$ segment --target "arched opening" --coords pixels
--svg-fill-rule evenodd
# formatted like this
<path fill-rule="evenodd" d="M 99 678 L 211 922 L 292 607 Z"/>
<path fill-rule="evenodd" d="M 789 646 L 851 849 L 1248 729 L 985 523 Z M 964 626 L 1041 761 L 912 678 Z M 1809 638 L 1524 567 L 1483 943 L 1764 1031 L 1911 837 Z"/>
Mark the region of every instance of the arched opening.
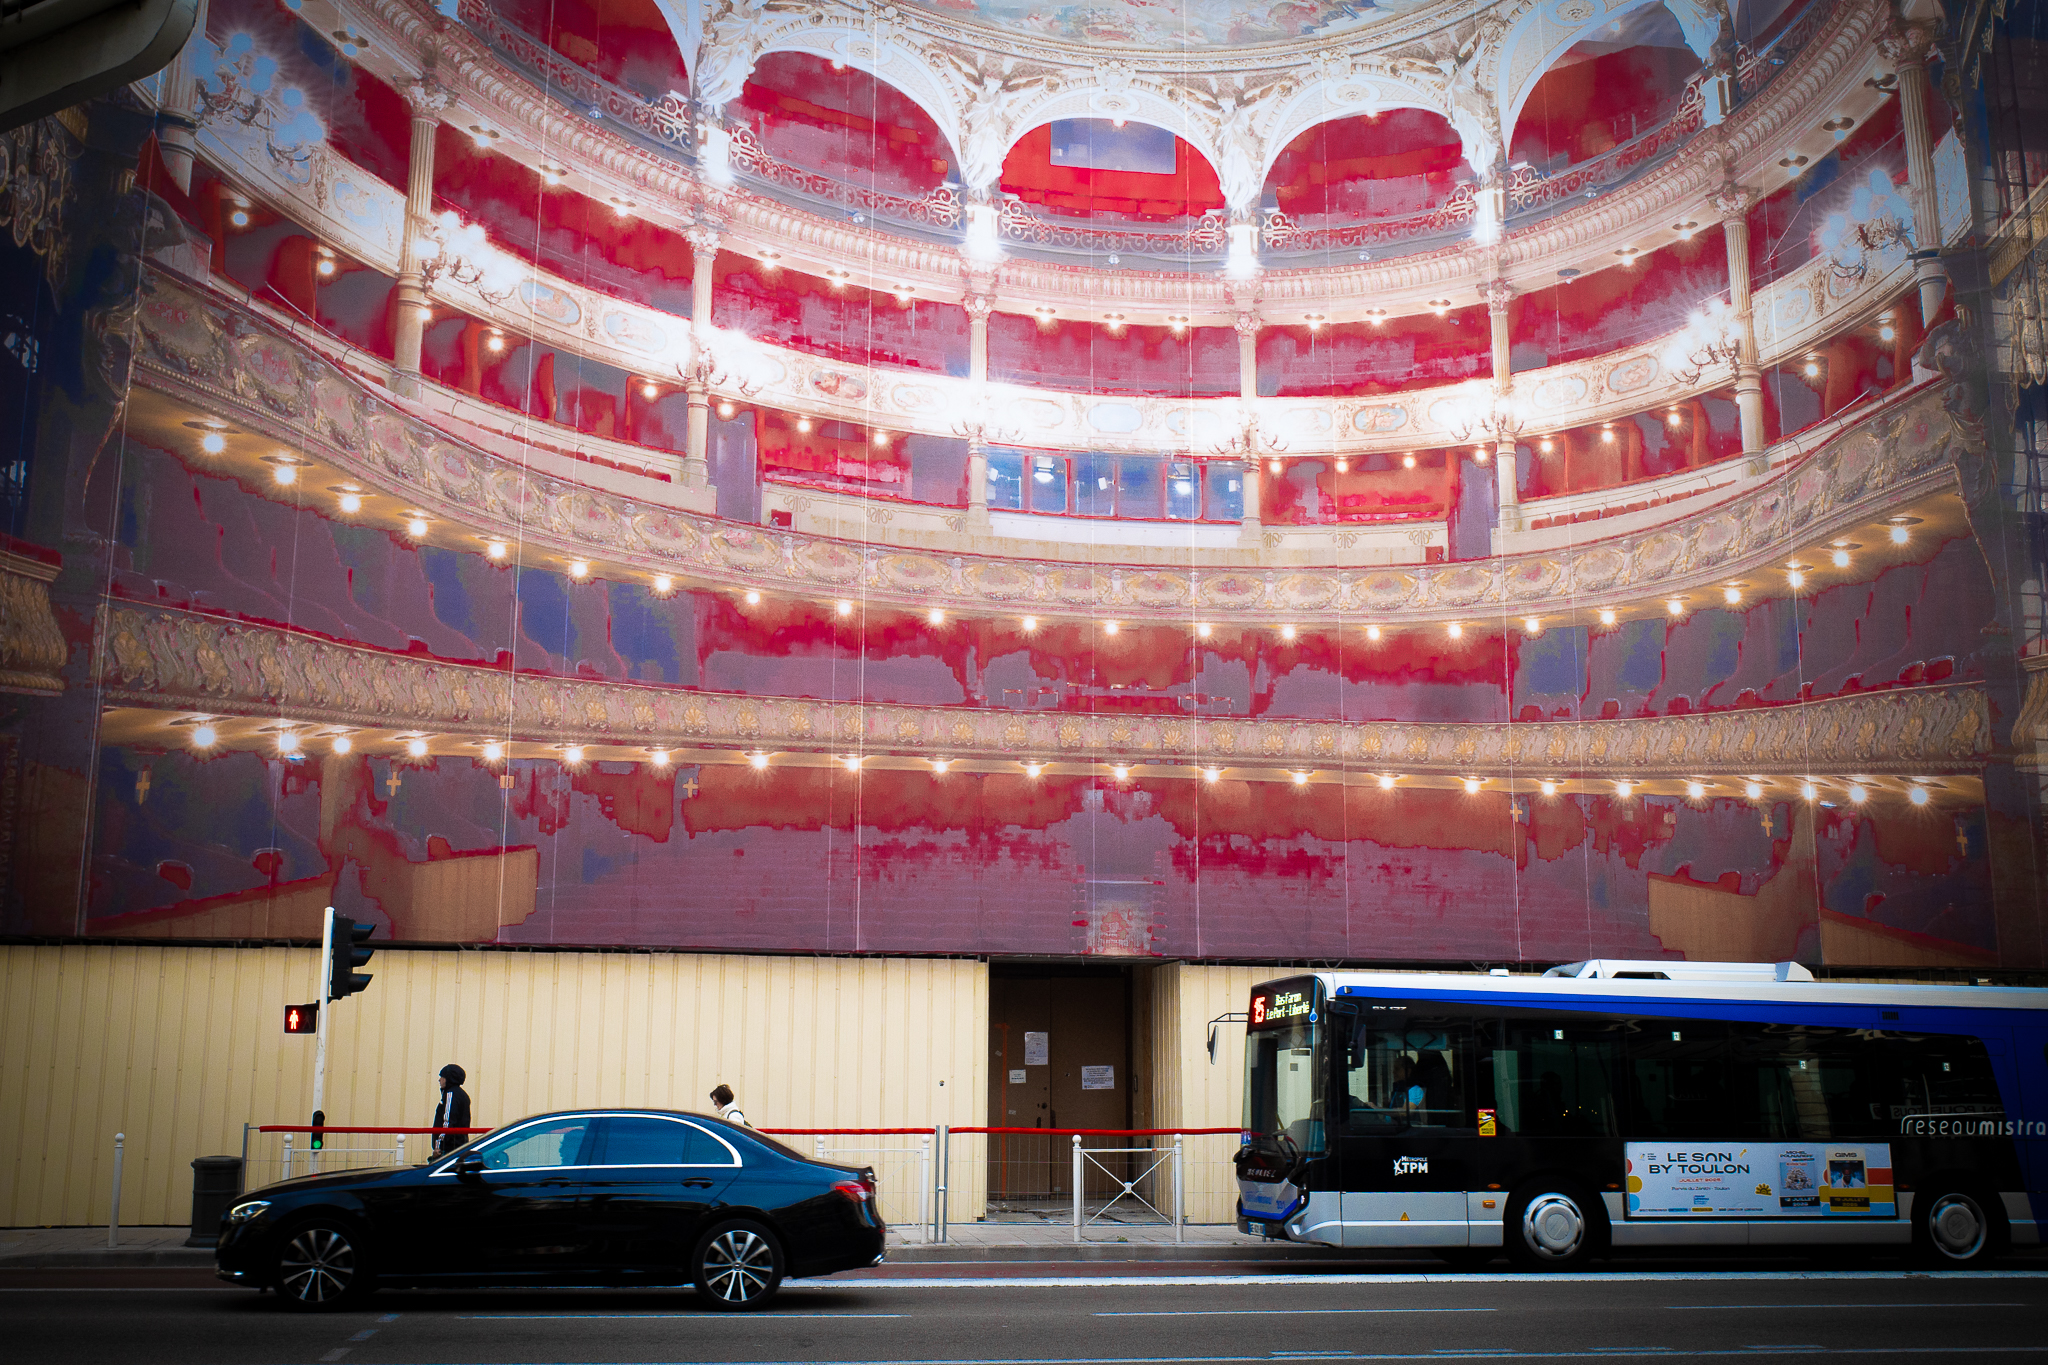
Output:
<path fill-rule="evenodd" d="M 688 88 L 688 73 L 667 20 L 653 0 L 497 0 L 492 7 L 499 20 L 522 31 L 594 75 L 650 99 Z"/>
<path fill-rule="evenodd" d="M 1462 181 L 1472 179 L 1459 136 L 1442 116 L 1427 110 L 1402 108 L 1335 118 L 1315 125 L 1293 138 L 1274 161 L 1265 181 L 1262 203 L 1277 208 L 1303 226 L 1406 216 L 1439 207 Z"/>
<path fill-rule="evenodd" d="M 1579 40 L 1552 62 L 1521 109 L 1510 143 L 1510 161 L 1548 174 L 1594 158 L 1664 124 L 1676 113 L 1685 88 L 1702 64 L 1686 43 L 1677 19 L 1661 4 L 1631 10 Z"/>
<path fill-rule="evenodd" d="M 930 115 L 910 97 L 864 70 L 807 53 L 777 52 L 762 56 L 729 113 L 750 130 L 768 156 L 784 164 L 891 194 L 917 198 L 944 183 L 956 164 L 951 146 Z"/>
<path fill-rule="evenodd" d="M 1225 205 L 1216 172 L 1203 155 L 1183 139 L 1154 125 L 1098 119 L 1061 119 L 1033 128 L 1017 140 L 1004 160 L 1000 190 L 1059 217 L 1118 222 L 1169 223 L 1198 218 Z"/>

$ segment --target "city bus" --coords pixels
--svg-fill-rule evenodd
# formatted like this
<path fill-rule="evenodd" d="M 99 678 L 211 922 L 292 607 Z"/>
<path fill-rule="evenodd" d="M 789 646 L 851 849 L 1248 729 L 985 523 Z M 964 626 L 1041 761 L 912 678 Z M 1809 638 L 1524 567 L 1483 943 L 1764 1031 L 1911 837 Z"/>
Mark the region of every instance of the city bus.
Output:
<path fill-rule="evenodd" d="M 1475 1266 L 1502 1254 L 1524 1269 L 1573 1269 L 1609 1252 L 1641 1247 L 1897 1245 L 1945 1267 L 1980 1266 L 2012 1245 L 2036 1244 L 2048 1194 L 2048 990 L 1959 985 L 1818 982 L 1800 965 L 1593 961 L 1527 974 L 1312 972 L 1259 984 L 1249 998 L 1241 1147 L 1236 1156 L 1241 1233 L 1342 1247 L 1411 1248 Z"/>

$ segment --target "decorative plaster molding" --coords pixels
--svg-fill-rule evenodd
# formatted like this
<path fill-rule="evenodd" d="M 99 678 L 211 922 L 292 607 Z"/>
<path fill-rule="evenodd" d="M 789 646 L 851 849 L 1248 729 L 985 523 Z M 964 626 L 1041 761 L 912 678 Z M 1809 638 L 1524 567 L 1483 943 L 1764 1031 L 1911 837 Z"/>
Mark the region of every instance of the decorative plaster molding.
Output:
<path fill-rule="evenodd" d="M 715 202 L 729 217 L 735 248 L 778 251 L 787 262 L 870 263 L 928 296 L 958 297 L 963 264 L 956 249 L 790 208 L 758 195 L 700 185 L 677 152 L 689 153 L 686 130 L 637 113 L 623 120 L 649 140 L 638 143 L 611 130 L 618 121 L 570 118 L 539 84 L 514 73 L 480 38 L 410 0 L 306 0 L 305 13 L 338 15 L 372 38 L 361 63 L 392 81 L 418 74 L 406 54 L 424 49 L 436 55 L 438 77 L 454 84 L 477 115 L 506 133 L 500 152 L 561 160 L 589 179 L 600 200 L 618 193 L 635 199 L 645 216 L 682 225 L 700 203 Z M 1348 58 L 1322 43 L 1262 47 L 1249 54 L 1183 54 L 1151 59 L 1165 82 L 1157 99 L 1183 123 L 1213 124 L 1213 136 L 1191 138 L 1223 166 L 1223 131 L 1245 98 L 1262 99 L 1262 166 L 1297 132 L 1335 114 L 1409 104 L 1484 123 L 1458 92 L 1492 78 L 1509 26 L 1538 7 L 1521 0 L 1485 15 L 1414 27 L 1415 15 L 1371 32 L 1386 44 Z M 1503 249 L 1504 272 L 1525 290 L 1549 284 L 1559 264 L 1611 260 L 1610 252 L 1632 235 L 1697 211 L 1726 176 L 1763 177 L 1790 138 L 1817 136 L 1807 109 L 1856 106 L 1880 97 L 1860 85 L 1888 10 L 1882 0 L 1853 0 L 1829 7 L 1820 31 L 1764 88 L 1717 127 L 1710 156 L 1679 157 L 1605 196 L 1509 234 Z M 1072 111 L 1054 105 L 1135 77 L 1144 54 L 1121 55 L 1113 70 L 1087 49 L 1033 55 L 986 29 L 916 10 L 891 32 L 930 32 L 930 42 L 890 39 L 911 68 L 950 72 L 956 101 L 933 115 L 949 136 L 962 125 L 984 78 L 946 45 L 959 42 L 1003 66 L 1002 90 L 1018 94 L 1035 81 L 1043 104 L 1005 110 L 1008 122 L 1096 113 L 1087 94 Z M 1453 246 L 1369 265 L 1268 272 L 1267 298 L 1344 318 L 1370 305 L 1416 312 L 1427 297 L 1477 287 L 1490 266 L 1470 248 Z M 1086 309 L 1111 302 L 1130 311 L 1211 315 L 1225 295 L 1221 278 L 1125 272 L 1012 260 L 999 270 L 1005 310 L 1028 314 L 1041 303 Z M 865 8 L 838 0 L 786 0 L 767 9 L 772 28 L 812 34 L 835 14 L 854 22 L 845 50 L 828 45 L 822 54 L 863 64 L 858 47 L 873 48 Z M 1543 18 L 1557 32 L 1596 27 L 1619 10 L 1597 0 L 1569 0 L 1572 19 Z M 1301 129 L 1275 122 L 1283 96 L 1307 110 Z M 1393 93 L 1404 81 L 1414 85 L 1413 97 Z"/>
<path fill-rule="evenodd" d="M 284 716 L 298 721 L 539 742 L 984 758 L 1250 764 L 1395 773 L 1635 779 L 1785 772 L 1924 775 L 1974 772 L 1990 756 L 1987 697 L 1977 685 L 1936 686 L 1699 715 L 1618 720 L 1489 723 L 1321 722 L 865 704 L 706 693 L 623 682 L 596 682 L 436 661 L 339 643 L 285 629 L 171 609 L 113 606 L 104 613 L 104 698 L 109 703 L 232 715 Z"/>
<path fill-rule="evenodd" d="M 713 385 L 718 396 L 928 435 L 953 435 L 954 413 L 999 407 L 1017 443 L 1045 449 L 1121 451 L 1205 451 L 1243 421 L 1241 399 L 1093 396 L 1022 385 L 981 384 L 928 371 L 825 359 L 784 345 L 748 342 L 745 384 Z M 690 356 L 690 321 L 520 264 L 516 290 L 507 298 L 481 279 L 466 284 L 446 273 L 429 282 L 429 295 L 479 319 L 632 373 L 679 377 Z M 264 201 L 297 220 L 316 222 L 324 241 L 391 274 L 397 272 L 405 196 L 319 147 L 302 162 L 281 163 L 266 152 L 259 132 L 214 124 L 200 133 L 201 148 Z M 1373 396 L 1255 400 L 1264 426 L 1298 456 L 1394 452 L 1459 443 L 1449 415 L 1469 391 L 1466 383 Z M 1530 431 L 1556 430 L 1623 417 L 1719 388 L 1726 377 L 1706 372 L 1688 386 L 1669 372 L 1663 359 L 1671 337 L 1644 346 L 1515 375 Z M 1881 252 L 1863 277 L 1844 276 L 1822 258 L 1755 291 L 1753 302 L 1762 364 L 1797 355 L 1892 300 L 1913 278 L 1904 245 Z M 1268 316 L 1277 315 L 1270 274 L 1257 289 L 1233 282 L 1218 319 L 1240 331 L 1261 326 L 1260 294 Z M 1483 285 L 1489 303 L 1513 283 L 1493 277 Z M 1090 302 L 1089 317 L 1118 301 L 1107 291 Z M 989 304 L 987 294 L 968 295 L 969 314 Z"/>
<path fill-rule="evenodd" d="M 1564 609 L 1710 590 L 1775 560 L 1785 549 L 1954 484 L 1955 434 L 1935 386 L 1878 406 L 1830 443 L 1739 495 L 1650 530 L 1565 549 L 1460 563 L 1340 569 L 1209 569 L 1150 565 L 1122 573 L 1098 565 L 876 548 L 690 514 L 675 506 L 669 486 L 650 482 L 642 499 L 550 476 L 437 431 L 254 316 L 192 293 L 154 272 L 144 277 L 136 365 L 140 383 L 284 442 L 450 522 L 507 537 L 545 553 L 609 558 L 636 571 L 667 573 L 727 588 L 739 582 L 768 591 L 836 597 L 859 585 L 870 599 L 918 609 L 940 604 L 971 612 L 1009 611 L 1185 620 L 1192 609 L 1220 622 L 1346 614 L 1365 619 L 1447 621 Z"/>
<path fill-rule="evenodd" d="M 49 586 L 59 571 L 59 564 L 0 549 L 0 691 L 55 696 L 66 689 L 61 672 L 68 659 L 68 647 L 50 604 Z"/>

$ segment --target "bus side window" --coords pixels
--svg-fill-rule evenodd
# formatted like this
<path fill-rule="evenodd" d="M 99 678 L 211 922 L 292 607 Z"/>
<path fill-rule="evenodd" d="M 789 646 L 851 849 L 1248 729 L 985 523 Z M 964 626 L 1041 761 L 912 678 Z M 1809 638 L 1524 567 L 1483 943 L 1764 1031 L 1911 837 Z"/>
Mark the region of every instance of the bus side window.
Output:
<path fill-rule="evenodd" d="M 1350 1128 L 1356 1132 L 1396 1132 L 1415 1127 L 1472 1127 L 1476 1123 L 1468 1075 L 1472 1050 L 1470 1024 L 1464 1020 L 1405 1019 L 1397 1028 L 1379 1028 L 1361 1024 L 1348 1050 L 1344 1084 L 1348 1100 Z"/>
<path fill-rule="evenodd" d="M 1493 1053 L 1495 1115 L 1502 1132 L 1527 1136 L 1612 1136 L 1618 1133 L 1614 1090 L 1620 1060 L 1617 1039 L 1572 1021 L 1509 1020 L 1502 1025 L 1502 1046 Z"/>

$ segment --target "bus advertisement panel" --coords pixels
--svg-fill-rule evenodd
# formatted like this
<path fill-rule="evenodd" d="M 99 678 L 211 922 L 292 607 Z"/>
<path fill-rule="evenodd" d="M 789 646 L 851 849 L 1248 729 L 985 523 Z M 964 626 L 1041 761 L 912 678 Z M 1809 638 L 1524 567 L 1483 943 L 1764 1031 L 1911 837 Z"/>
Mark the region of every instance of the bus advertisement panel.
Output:
<path fill-rule="evenodd" d="M 1627 1214 L 1632 1217 L 1698 1216 L 1748 1218 L 1827 1217 L 1896 1217 L 1889 1144 L 1728 1146 L 1630 1142 L 1626 1144 Z"/>

